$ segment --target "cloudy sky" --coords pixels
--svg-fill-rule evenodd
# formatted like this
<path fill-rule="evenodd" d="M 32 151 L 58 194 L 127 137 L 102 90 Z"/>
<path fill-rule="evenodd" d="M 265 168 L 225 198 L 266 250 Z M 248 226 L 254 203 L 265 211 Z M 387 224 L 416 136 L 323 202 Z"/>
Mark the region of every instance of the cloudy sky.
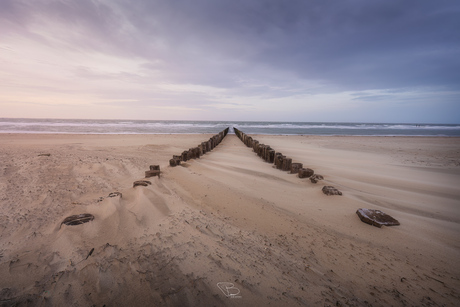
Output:
<path fill-rule="evenodd" d="M 237 120 L 444 123 L 460 123 L 460 1 L 388 0 L 317 0 L 163 0 L 0 0 L 0 117 L 127 119 Z"/>

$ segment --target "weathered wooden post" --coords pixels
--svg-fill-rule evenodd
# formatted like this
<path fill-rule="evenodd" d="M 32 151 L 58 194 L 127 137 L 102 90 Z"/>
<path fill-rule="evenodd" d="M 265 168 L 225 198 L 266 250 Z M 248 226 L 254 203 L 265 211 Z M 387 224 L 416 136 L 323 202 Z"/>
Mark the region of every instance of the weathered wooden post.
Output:
<path fill-rule="evenodd" d="M 184 151 L 181 156 L 181 160 L 185 162 L 188 160 L 188 151 Z"/>
<path fill-rule="evenodd" d="M 263 151 L 263 149 L 265 145 L 263 144 L 258 144 L 257 150 L 256 152 L 259 157 L 262 157 Z"/>
<path fill-rule="evenodd" d="M 298 177 L 301 178 L 307 178 L 313 175 L 314 173 L 314 171 L 312 169 L 308 168 L 301 168 L 300 170 L 299 168 Z"/>
<path fill-rule="evenodd" d="M 207 147 L 206 142 L 202 142 L 201 145 L 203 155 L 204 154 L 207 152 Z"/>
<path fill-rule="evenodd" d="M 283 159 L 282 170 L 285 171 L 290 171 L 292 160 L 291 158 L 285 158 Z"/>
<path fill-rule="evenodd" d="M 146 171 L 145 172 L 145 178 L 147 178 L 151 177 L 156 176 L 160 177 L 160 166 L 158 165 L 150 165 L 150 170 Z"/>
<path fill-rule="evenodd" d="M 160 170 L 147 170 L 149 171 L 145 171 L 145 178 L 153 177 L 154 176 L 158 176 L 160 179 Z"/>
<path fill-rule="evenodd" d="M 257 150 L 259 143 L 256 139 L 253 143 L 253 150 L 256 154 L 257 152 Z"/>
<path fill-rule="evenodd" d="M 174 167 L 178 165 L 180 165 L 182 157 L 183 156 L 173 155 L 173 158 L 169 160 L 170 166 Z"/>
<path fill-rule="evenodd" d="M 274 163 L 275 155 L 275 150 L 271 149 L 269 151 L 269 160 L 268 162 L 272 164 Z"/>
<path fill-rule="evenodd" d="M 296 174 L 300 171 L 299 170 L 303 168 L 303 164 L 301 163 L 292 163 L 291 166 L 291 174 Z"/>
<path fill-rule="evenodd" d="M 187 154 L 188 160 L 195 159 L 196 157 L 194 148 L 190 148 L 188 151 L 188 156 Z"/>
<path fill-rule="evenodd" d="M 264 152 L 264 159 L 265 161 L 270 163 L 270 151 L 273 149 L 268 145 L 266 145 Z M 273 163 L 272 161 L 271 163 Z"/>
<path fill-rule="evenodd" d="M 252 147 L 253 143 L 253 141 L 252 137 L 248 137 L 247 139 L 246 146 L 248 147 Z"/>
<path fill-rule="evenodd" d="M 274 162 L 277 169 L 282 169 L 283 159 L 284 161 L 285 156 L 282 155 L 282 153 L 277 153 L 275 154 L 275 158 Z"/>

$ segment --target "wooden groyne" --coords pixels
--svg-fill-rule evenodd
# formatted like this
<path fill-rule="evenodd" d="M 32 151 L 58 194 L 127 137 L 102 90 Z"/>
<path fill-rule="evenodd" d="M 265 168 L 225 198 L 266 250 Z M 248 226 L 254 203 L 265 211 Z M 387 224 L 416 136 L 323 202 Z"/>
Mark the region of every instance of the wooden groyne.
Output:
<path fill-rule="evenodd" d="M 224 129 L 224 130 L 210 138 L 208 141 L 203 142 L 196 147 L 191 148 L 188 150 L 184 151 L 179 155 L 173 155 L 173 158 L 169 160 L 170 166 L 174 167 L 178 165 L 183 162 L 193 159 L 199 158 L 206 153 L 212 151 L 225 137 L 228 134 L 229 128 Z"/>
<path fill-rule="evenodd" d="M 287 171 L 292 174 L 296 174 L 300 178 L 309 178 L 312 183 L 317 183 L 318 181 L 323 179 L 323 176 L 315 174 L 314 170 L 308 168 L 304 168 L 302 163 L 297 162 L 293 162 L 292 158 L 290 158 L 277 151 L 273 149 L 270 145 L 262 144 L 258 141 L 254 139 L 237 128 L 233 127 L 235 133 L 240 140 L 248 147 L 252 148 L 255 153 L 265 161 L 270 164 L 274 164 L 275 168 L 283 171 Z"/>
<path fill-rule="evenodd" d="M 273 163 L 277 169 L 284 171 L 288 171 L 292 174 L 298 174 L 298 178 L 309 178 L 312 183 L 316 183 L 325 178 L 321 175 L 316 174 L 311 168 L 304 168 L 302 163 L 292 162 L 292 159 L 283 155 L 279 152 L 277 152 L 268 145 L 261 144 L 256 140 L 234 127 L 233 128 L 235 133 L 242 142 L 248 147 L 252 148 L 257 155 L 269 163 Z M 381 228 L 383 225 L 388 226 L 393 226 L 400 225 L 399 221 L 379 210 L 360 208 L 356 212 L 362 222 Z M 325 195 L 342 195 L 342 192 L 332 186 L 323 186 L 322 191 Z"/>

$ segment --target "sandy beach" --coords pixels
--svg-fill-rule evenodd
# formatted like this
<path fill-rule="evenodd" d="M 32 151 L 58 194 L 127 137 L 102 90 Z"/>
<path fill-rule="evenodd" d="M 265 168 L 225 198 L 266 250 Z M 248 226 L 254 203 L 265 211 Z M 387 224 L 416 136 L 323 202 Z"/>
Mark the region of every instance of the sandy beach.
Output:
<path fill-rule="evenodd" d="M 187 161 L 176 167 L 169 167 L 170 158 L 209 139 L 212 134 L 137 135 L 4 134 L 0 134 L 0 306 L 347 306 L 459 306 L 460 300 L 460 138 L 428 137 L 340 137 L 251 135 L 256 139 L 322 175 L 324 179 L 315 184 L 267 164 L 233 134 L 229 134 L 218 146 L 198 159 Z M 360 208 L 378 209 L 397 219 L 402 225 L 378 228 L 361 222 L 355 211 Z M 150 177 L 151 185 L 133 187 L 133 182 L 143 178 L 150 165 L 161 165 L 161 177 Z M 92 214 L 95 220 L 76 226 L 61 224 L 66 217 L 84 213 Z M 342 192 L 343 196 L 327 196 L 321 191 L 324 185 L 334 186 Z M 107 197 L 112 192 L 120 192 L 121 196 Z"/>

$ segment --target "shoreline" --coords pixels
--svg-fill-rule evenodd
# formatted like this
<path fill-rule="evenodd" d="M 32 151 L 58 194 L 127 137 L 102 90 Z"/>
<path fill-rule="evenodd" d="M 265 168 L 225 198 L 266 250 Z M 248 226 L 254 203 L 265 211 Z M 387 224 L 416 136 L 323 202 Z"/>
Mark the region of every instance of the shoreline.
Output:
<path fill-rule="evenodd" d="M 203 135 L 212 134 L 215 132 L 189 133 L 80 133 L 58 132 L 0 132 L 0 135 L 120 135 L 118 136 L 127 135 L 146 135 L 144 136 L 153 135 Z M 346 134 L 268 134 L 254 133 L 249 135 L 257 136 L 261 135 L 274 136 L 300 136 L 302 137 L 307 136 L 330 137 L 417 137 L 450 138 L 460 138 L 460 135 L 401 135 L 403 134 L 395 135 L 375 135 L 367 134 L 369 135 Z M 232 132 L 228 134 L 234 135 L 236 133 Z"/>
<path fill-rule="evenodd" d="M 327 304 L 417 305 L 429 304 L 455 306 L 460 296 L 460 239 L 460 192 L 457 186 L 460 181 L 460 139 L 456 137 L 305 136 L 253 135 L 258 141 L 270 146 L 325 177 L 317 184 L 279 170 L 262 160 L 233 134 L 229 134 L 212 152 L 173 168 L 167 165 L 170 157 L 205 141 L 211 134 L 53 134 L 0 134 L 2 170 L 0 197 L 0 274 L 5 277 L 0 283 L 0 302 L 46 301 L 59 306 L 75 301 L 82 305 L 120 303 L 190 305 L 200 304 L 233 306 L 216 284 L 230 281 L 239 291 L 238 305 L 273 304 L 281 306 Z M 401 226 L 377 228 L 361 222 L 356 214 L 358 208 L 380 209 L 397 219 Z M 151 186 L 132 188 L 133 181 L 141 179 L 151 164 L 160 164 L 162 176 L 149 178 Z M 93 221 L 77 226 L 59 226 L 65 217 L 83 213 L 95 215 Z M 343 196 L 326 196 L 321 191 L 322 185 L 331 185 L 343 192 Z M 108 197 L 110 192 L 121 192 L 123 197 Z"/>

